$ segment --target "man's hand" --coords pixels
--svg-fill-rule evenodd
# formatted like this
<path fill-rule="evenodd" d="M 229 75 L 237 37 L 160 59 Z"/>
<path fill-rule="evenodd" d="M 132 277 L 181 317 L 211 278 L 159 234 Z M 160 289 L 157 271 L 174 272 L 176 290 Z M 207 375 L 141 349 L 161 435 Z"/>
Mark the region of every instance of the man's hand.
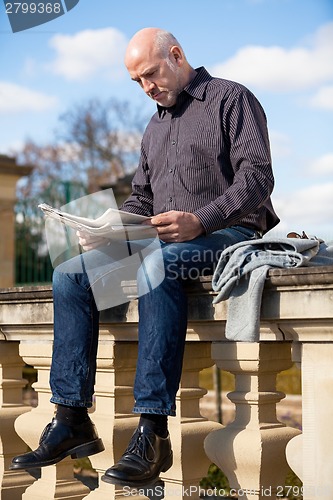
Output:
<path fill-rule="evenodd" d="M 99 236 L 93 235 L 89 233 L 81 231 L 77 231 L 76 234 L 77 235 L 79 239 L 79 243 L 83 249 L 83 250 L 88 251 L 97 248 L 101 246 L 105 246 L 108 242 L 109 240 L 105 238 Z"/>
<path fill-rule="evenodd" d="M 182 242 L 192 240 L 205 232 L 204 228 L 198 218 L 194 214 L 180 211 L 169 211 L 152 217 L 150 220 L 144 223 L 155 227 L 160 238 L 165 242 Z"/>

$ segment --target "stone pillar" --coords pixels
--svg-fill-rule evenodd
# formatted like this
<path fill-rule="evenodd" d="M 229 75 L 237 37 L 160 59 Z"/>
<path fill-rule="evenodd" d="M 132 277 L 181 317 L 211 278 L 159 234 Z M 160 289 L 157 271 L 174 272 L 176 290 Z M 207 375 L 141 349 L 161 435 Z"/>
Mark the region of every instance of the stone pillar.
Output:
<path fill-rule="evenodd" d="M 236 406 L 236 413 L 235 420 L 222 429 L 212 433 L 205 439 L 205 447 L 207 455 L 227 475 L 231 487 L 238 490 L 238 497 L 250 500 L 264 500 L 268 497 L 276 498 L 277 493 L 281 493 L 289 468 L 285 458 L 285 449 L 287 442 L 300 431 L 287 427 L 276 419 L 276 403 L 283 398 L 284 394 L 276 391 L 276 375 L 291 366 L 290 343 L 276 342 L 245 343 L 227 342 L 215 342 L 212 348 L 212 356 L 218 367 L 235 374 L 236 389 L 227 396 Z"/>
<path fill-rule="evenodd" d="M 333 487 L 332 483 L 333 471 L 332 449 L 333 443 L 331 428 L 333 409 L 332 397 L 333 377 L 332 369 L 333 349 L 333 343 L 325 343 L 319 344 L 306 342 L 299 346 L 297 361 L 301 361 L 302 373 L 302 436 L 298 436 L 289 442 L 287 448 L 287 458 L 290 465 L 304 483 L 303 500 L 333 500 Z"/>
<path fill-rule="evenodd" d="M 0 154 L 0 229 L 1 233 L 0 244 L 0 287 L 3 288 L 13 286 L 15 281 L 15 218 L 14 207 L 16 200 L 16 182 L 23 176 L 29 175 L 33 167 L 27 166 L 17 166 L 15 159 Z"/>
<path fill-rule="evenodd" d="M 207 474 L 210 463 L 205 453 L 204 446 L 204 440 L 210 432 L 221 428 L 221 424 L 210 421 L 201 416 L 199 407 L 200 399 L 208 392 L 199 386 L 199 374 L 204 368 L 208 368 L 214 364 L 211 358 L 211 342 L 191 342 L 186 342 L 181 382 L 176 401 L 176 417 L 169 417 L 169 427 L 173 450 L 174 462 L 172 467 L 160 477 L 165 482 L 165 498 L 178 500 L 189 498 L 195 500 L 199 499 L 199 482 Z"/>
<path fill-rule="evenodd" d="M 18 353 L 19 342 L 12 342 L 0 341 L 0 419 L 1 423 L 0 428 L 0 498 L 3 500 L 21 500 L 23 492 L 33 482 L 33 478 L 25 471 L 10 471 L 9 468 L 13 456 L 23 453 L 27 451 L 27 445 L 19 438 L 14 429 L 14 422 L 19 415 L 30 410 L 30 407 L 22 404 L 22 388 L 26 385 L 26 381 L 22 379 L 22 373 L 23 363 Z"/>
<path fill-rule="evenodd" d="M 41 341 L 35 340 L 35 341 L 20 342 L 20 354 L 26 363 L 33 366 L 37 370 L 38 376 L 37 381 L 33 386 L 38 394 L 38 406 L 31 411 L 18 417 L 15 423 L 15 428 L 19 436 L 28 444 L 31 449 L 35 449 L 38 447 L 40 435 L 47 424 L 51 421 L 54 411 L 54 405 L 49 402 L 51 394 L 49 384 L 49 374 L 51 362 L 52 348 L 52 341 Z M 74 478 L 73 461 L 69 457 L 57 464 L 41 468 L 41 477 L 30 486 L 26 490 L 22 497 L 23 500 L 52 500 L 55 498 L 70 499 L 74 498 L 79 500 L 85 497 L 89 493 L 89 488 L 83 485 L 81 482 Z"/>
<path fill-rule="evenodd" d="M 105 448 L 104 452 L 89 457 L 93 467 L 99 474 L 99 487 L 87 495 L 88 499 L 109 500 L 115 498 L 116 492 L 123 489 L 100 480 L 105 471 L 119 459 L 125 450 L 138 423 L 138 416 L 132 413 L 134 401 L 133 396 L 133 388 L 137 354 L 137 342 L 107 341 L 103 339 L 99 341 L 97 360 L 97 369 L 95 389 L 95 410 L 91 417 L 97 427 L 99 436 L 103 441 Z M 103 337 L 103 331 L 100 336 Z"/>

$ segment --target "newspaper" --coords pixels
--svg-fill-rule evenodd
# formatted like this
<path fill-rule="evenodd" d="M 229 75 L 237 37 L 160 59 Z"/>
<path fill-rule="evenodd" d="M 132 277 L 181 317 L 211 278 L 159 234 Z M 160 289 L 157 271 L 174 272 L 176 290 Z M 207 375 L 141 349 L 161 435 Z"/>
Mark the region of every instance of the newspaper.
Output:
<path fill-rule="evenodd" d="M 151 238 L 156 236 L 157 232 L 153 227 L 142 224 L 145 221 L 151 219 L 148 217 L 123 211 L 117 209 L 109 208 L 99 217 L 94 219 L 73 215 L 52 207 L 44 203 L 37 205 L 44 213 L 48 217 L 55 219 L 68 226 L 78 231 L 85 232 L 94 235 L 110 239 L 122 239 L 131 240 Z"/>

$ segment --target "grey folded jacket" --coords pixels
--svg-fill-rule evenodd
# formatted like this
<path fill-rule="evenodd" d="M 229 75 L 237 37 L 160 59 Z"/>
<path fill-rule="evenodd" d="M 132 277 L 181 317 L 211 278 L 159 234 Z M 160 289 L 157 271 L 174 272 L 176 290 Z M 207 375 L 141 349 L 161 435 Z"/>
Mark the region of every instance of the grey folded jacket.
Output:
<path fill-rule="evenodd" d="M 228 340 L 255 342 L 259 341 L 260 325 L 260 313 L 262 294 L 267 273 L 270 268 L 290 268 L 304 266 L 314 266 L 333 265 L 333 242 L 327 244 L 321 240 L 313 238 L 308 239 L 286 238 L 276 239 L 267 237 L 262 239 L 241 242 L 225 249 L 221 255 L 212 279 L 212 288 L 219 293 L 214 299 L 213 304 L 229 298 L 226 328 L 225 334 Z"/>

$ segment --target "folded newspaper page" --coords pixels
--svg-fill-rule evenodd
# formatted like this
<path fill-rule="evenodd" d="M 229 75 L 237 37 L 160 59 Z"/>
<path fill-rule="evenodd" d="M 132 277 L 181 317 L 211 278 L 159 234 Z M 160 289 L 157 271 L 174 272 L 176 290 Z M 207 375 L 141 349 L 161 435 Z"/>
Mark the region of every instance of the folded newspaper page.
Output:
<path fill-rule="evenodd" d="M 150 226 L 143 225 L 142 222 L 149 219 L 148 217 L 130 213 L 116 209 L 109 208 L 99 217 L 94 219 L 73 215 L 52 207 L 44 203 L 37 205 L 44 213 L 48 217 L 55 219 L 68 226 L 76 230 L 103 237 L 110 239 L 125 239 L 129 240 L 151 238 L 156 236 L 156 230 Z"/>

